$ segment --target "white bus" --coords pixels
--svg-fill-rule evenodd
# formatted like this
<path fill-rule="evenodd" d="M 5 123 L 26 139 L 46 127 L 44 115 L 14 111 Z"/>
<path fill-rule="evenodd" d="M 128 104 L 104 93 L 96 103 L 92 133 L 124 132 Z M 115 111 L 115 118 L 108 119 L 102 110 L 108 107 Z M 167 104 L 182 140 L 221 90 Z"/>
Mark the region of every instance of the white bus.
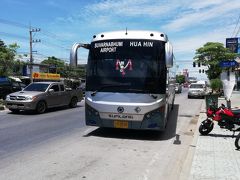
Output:
<path fill-rule="evenodd" d="M 85 44 L 77 43 L 73 45 L 70 55 L 70 65 L 77 66 L 77 51 L 79 47 L 83 47 L 89 50 L 86 79 L 85 105 L 86 125 L 102 127 L 135 129 L 152 130 L 157 130 L 161 131 L 165 129 L 169 113 L 174 106 L 175 92 L 174 81 L 175 77 L 175 73 L 171 70 L 173 66 L 173 52 L 171 44 L 169 43 L 167 35 L 163 33 L 154 31 L 115 31 L 111 32 L 106 32 L 94 35 L 91 44 Z"/>

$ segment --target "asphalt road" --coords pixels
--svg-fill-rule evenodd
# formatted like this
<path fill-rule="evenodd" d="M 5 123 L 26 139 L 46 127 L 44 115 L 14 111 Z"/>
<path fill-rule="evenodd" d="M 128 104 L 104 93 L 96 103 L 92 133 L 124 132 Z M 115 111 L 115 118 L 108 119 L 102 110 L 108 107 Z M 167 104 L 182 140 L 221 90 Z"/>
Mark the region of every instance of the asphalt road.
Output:
<path fill-rule="evenodd" d="M 13 114 L 8 111 L 0 111 L 0 179 L 66 179 L 111 180 L 143 180 L 178 179 L 184 176 L 188 171 L 185 161 L 192 141 L 201 105 L 204 101 L 201 99 L 187 99 L 186 89 L 183 89 L 183 93 L 176 95 L 174 109 L 170 116 L 166 131 L 159 133 L 148 131 L 139 131 L 116 129 L 109 129 L 85 126 L 84 119 L 84 103 L 79 103 L 78 107 L 74 109 L 62 108 L 53 109 L 44 114 L 38 115 L 31 113 L 27 113 Z"/>

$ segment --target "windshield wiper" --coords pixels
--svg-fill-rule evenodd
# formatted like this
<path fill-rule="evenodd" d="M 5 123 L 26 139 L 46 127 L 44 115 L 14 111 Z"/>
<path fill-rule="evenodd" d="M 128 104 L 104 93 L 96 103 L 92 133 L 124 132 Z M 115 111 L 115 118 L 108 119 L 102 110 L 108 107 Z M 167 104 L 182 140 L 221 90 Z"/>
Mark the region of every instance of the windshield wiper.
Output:
<path fill-rule="evenodd" d="M 131 85 L 128 83 L 126 84 L 119 84 L 113 85 L 115 84 L 104 85 L 102 86 L 98 89 L 91 93 L 91 96 L 95 96 L 97 92 L 98 92 L 104 89 L 114 87 L 127 87 Z"/>
<path fill-rule="evenodd" d="M 106 88 L 117 87 L 126 87 L 131 85 L 129 84 L 120 84 L 116 85 L 111 84 L 107 85 L 104 85 L 100 87 L 100 88 L 95 91 L 91 93 L 91 96 L 95 96 L 96 94 L 97 93 L 102 90 Z M 149 93 L 149 91 L 138 89 L 126 89 L 126 91 L 131 92 L 129 91 L 136 92 L 145 93 L 150 95 L 153 99 L 157 99 L 158 96 L 154 95 Z"/>
<path fill-rule="evenodd" d="M 139 89 L 127 89 L 128 91 L 135 92 L 148 94 L 149 92 L 145 90 Z"/>
<path fill-rule="evenodd" d="M 135 89 L 127 89 L 128 92 L 136 92 L 144 94 L 150 94 L 148 95 L 154 99 L 157 99 L 159 97 L 157 95 L 151 94 L 149 90 Z"/>
<path fill-rule="evenodd" d="M 159 97 L 157 95 L 149 94 L 153 99 L 157 99 Z"/>

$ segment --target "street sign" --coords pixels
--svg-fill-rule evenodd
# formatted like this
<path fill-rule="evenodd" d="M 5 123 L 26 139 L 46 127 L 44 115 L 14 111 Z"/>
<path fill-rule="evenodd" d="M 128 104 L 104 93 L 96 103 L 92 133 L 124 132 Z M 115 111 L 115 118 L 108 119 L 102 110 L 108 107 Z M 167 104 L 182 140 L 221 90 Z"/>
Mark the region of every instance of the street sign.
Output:
<path fill-rule="evenodd" d="M 234 38 L 226 38 L 226 48 L 230 49 L 231 52 L 236 53 L 240 53 L 240 38 L 238 37 Z"/>
<path fill-rule="evenodd" d="M 238 66 L 238 63 L 234 60 L 230 61 L 222 61 L 219 63 L 220 67 L 224 68 L 225 67 L 233 67 Z"/>

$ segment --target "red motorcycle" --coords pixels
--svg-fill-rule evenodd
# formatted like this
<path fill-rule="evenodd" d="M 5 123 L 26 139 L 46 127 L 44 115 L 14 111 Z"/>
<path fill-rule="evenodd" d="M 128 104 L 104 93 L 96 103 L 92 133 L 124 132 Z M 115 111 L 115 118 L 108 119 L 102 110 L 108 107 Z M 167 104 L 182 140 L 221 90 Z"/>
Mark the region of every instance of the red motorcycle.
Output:
<path fill-rule="evenodd" d="M 199 130 L 200 134 L 205 135 L 206 135 L 211 132 L 214 126 L 214 122 L 212 121 L 216 121 L 220 127 L 228 130 L 233 131 L 233 138 L 236 131 L 240 131 L 240 109 L 236 110 L 232 110 L 228 108 L 223 104 L 218 108 L 217 108 L 215 104 L 212 104 L 207 110 L 207 119 L 203 121 L 199 127 Z M 236 148 L 239 149 L 240 149 L 240 142 L 239 144 L 240 137 L 240 133 L 239 133 L 236 138 L 235 143 Z"/>

